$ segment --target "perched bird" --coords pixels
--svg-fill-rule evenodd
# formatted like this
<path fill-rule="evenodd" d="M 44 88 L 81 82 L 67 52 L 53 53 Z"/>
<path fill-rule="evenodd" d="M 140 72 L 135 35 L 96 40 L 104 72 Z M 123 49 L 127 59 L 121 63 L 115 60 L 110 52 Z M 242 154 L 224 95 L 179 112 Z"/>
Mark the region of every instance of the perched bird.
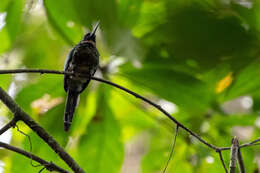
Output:
<path fill-rule="evenodd" d="M 99 55 L 98 51 L 96 47 L 96 37 L 95 33 L 99 25 L 98 23 L 91 32 L 87 33 L 79 43 L 72 49 L 67 57 L 64 68 L 64 71 L 73 72 L 74 75 L 64 75 L 64 88 L 67 93 L 67 97 L 65 109 L 64 122 L 64 131 L 68 131 L 72 122 L 73 115 L 79 98 L 79 94 L 87 87 L 92 77 L 95 73 L 98 67 L 99 63 Z"/>

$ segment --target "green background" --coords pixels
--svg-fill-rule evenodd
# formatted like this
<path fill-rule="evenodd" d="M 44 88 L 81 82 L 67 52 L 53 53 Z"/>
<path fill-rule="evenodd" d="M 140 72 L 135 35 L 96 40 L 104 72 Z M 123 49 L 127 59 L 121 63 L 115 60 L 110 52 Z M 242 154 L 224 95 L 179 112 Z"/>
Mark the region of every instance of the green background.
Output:
<path fill-rule="evenodd" d="M 96 75 L 113 81 L 143 95 L 164 107 L 175 107 L 174 111 L 170 112 L 174 117 L 209 142 L 218 146 L 230 146 L 232 137 L 237 135 L 241 143 L 251 141 L 259 136 L 260 84 L 259 38 L 260 30 L 260 2 L 256 0 L 203 0 L 79 0 L 0 0 L 0 13 L 4 18 L 5 25 L 0 29 L 0 69 L 31 68 L 62 70 L 66 56 L 74 45 L 78 43 L 86 32 L 91 30 L 96 22 L 100 20 L 100 27 L 97 33 L 97 47 L 99 51 L 102 71 L 98 71 Z M 95 173 L 139 172 L 154 173 L 162 171 L 168 158 L 176 126 L 162 114 L 143 102 L 119 90 L 93 80 L 82 94 L 73 121 L 71 129 L 67 134 L 63 129 L 63 117 L 66 94 L 63 88 L 63 76 L 49 74 L 26 74 L 24 75 L 0 75 L 0 86 L 15 93 L 15 99 L 20 106 L 46 129 L 72 156 L 86 172 Z M 191 173 L 224 172 L 223 168 L 217 154 L 198 141 L 192 138 L 184 131 L 180 130 L 173 156 L 167 171 Z M 12 152 L 0 149 L 0 158 L 4 163 L 4 172 L 8 173 L 40 171 L 39 167 L 31 167 L 29 159 Z M 18 123 L 20 129 L 31 136 L 33 153 L 45 159 L 56 163 L 66 169 L 69 169 L 48 146 L 22 123 Z M 259 160 L 259 146 L 242 149 L 247 172 L 259 172 L 256 161 Z M 11 144 L 29 151 L 29 143 L 27 138 L 13 128 Z M 13 117 L 1 103 L 0 112 L 4 120 Z M 226 166 L 229 161 L 229 150 L 223 153 Z M 242 106 L 244 100 L 250 106 Z"/>

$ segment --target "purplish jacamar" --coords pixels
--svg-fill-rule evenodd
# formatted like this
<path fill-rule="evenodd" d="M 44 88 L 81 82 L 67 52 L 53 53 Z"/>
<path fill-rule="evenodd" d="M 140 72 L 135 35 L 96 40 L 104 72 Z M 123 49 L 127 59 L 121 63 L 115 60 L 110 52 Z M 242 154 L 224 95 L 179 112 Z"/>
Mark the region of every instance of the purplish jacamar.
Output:
<path fill-rule="evenodd" d="M 99 55 L 98 51 L 96 47 L 96 36 L 95 34 L 99 24 L 97 24 L 92 31 L 86 34 L 83 38 L 70 52 L 67 57 L 64 68 L 64 71 L 71 72 L 74 74 L 72 75 L 64 75 L 64 88 L 67 93 L 67 97 L 65 109 L 64 122 L 64 127 L 65 131 L 68 131 L 72 122 L 74 112 L 79 98 L 79 94 L 87 87 L 92 77 L 95 73 L 99 65 Z"/>

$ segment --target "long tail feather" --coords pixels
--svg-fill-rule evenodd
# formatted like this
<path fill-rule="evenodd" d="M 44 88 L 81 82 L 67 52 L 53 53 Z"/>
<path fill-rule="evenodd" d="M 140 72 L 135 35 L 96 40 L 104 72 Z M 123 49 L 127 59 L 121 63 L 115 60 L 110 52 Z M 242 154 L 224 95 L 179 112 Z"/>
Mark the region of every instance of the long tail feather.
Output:
<path fill-rule="evenodd" d="M 76 107 L 79 94 L 79 93 L 74 91 L 68 90 L 68 92 L 65 110 L 64 121 L 64 130 L 67 131 L 68 131 L 72 122 L 72 120 L 75 110 Z"/>

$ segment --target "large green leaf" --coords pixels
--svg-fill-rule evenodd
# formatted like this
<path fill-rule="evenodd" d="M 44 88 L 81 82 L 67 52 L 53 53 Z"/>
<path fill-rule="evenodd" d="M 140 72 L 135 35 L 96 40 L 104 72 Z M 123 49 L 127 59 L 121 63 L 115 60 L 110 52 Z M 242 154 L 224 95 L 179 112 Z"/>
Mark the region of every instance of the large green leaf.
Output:
<path fill-rule="evenodd" d="M 225 96 L 225 100 L 229 100 L 237 97 L 243 95 L 250 95 L 254 96 L 255 92 L 257 95 L 258 90 L 260 86 L 260 78 L 259 80 L 260 70 L 259 72 L 260 63 L 257 61 L 255 61 L 253 62 L 245 68 L 240 71 L 236 74 L 234 76 L 234 80 L 231 86 L 227 91 Z"/>
<path fill-rule="evenodd" d="M 44 2 L 44 6 L 50 23 L 68 44 L 72 45 L 79 41 L 81 38 L 83 31 L 80 25 L 79 26 L 79 21 L 78 16 L 76 10 L 74 6 L 74 2 L 70 0 L 61 1 L 57 1 L 47 0 L 45 1 Z"/>
<path fill-rule="evenodd" d="M 88 172 L 94 172 L 99 173 L 108 172 L 115 173 L 119 172 L 122 164 L 124 152 L 120 134 L 120 127 L 115 119 L 110 107 L 107 102 L 110 96 L 109 94 L 109 90 L 105 88 L 102 88 L 98 91 L 100 92 L 99 101 L 98 100 L 99 105 L 95 116 L 92 121 L 89 125 L 87 129 L 86 134 L 81 137 L 78 150 L 78 159 L 81 166 Z"/>
<path fill-rule="evenodd" d="M 6 12 L 5 25 L 0 31 L 0 38 L 2 45 L 1 43 L 0 53 L 1 53 L 7 50 L 15 42 L 16 38 L 19 33 L 21 29 L 21 25 L 22 23 L 21 18 L 22 20 L 22 15 L 24 4 L 25 3 L 24 0 L 15 0 L 10 1 L 3 1 L 3 4 L 1 0 L 1 5 L 0 7 L 1 11 Z"/>
<path fill-rule="evenodd" d="M 208 89 L 206 84 L 192 76 L 175 70 L 167 65 L 164 67 L 157 64 L 145 64 L 141 66 L 143 67 L 137 69 L 132 67 L 126 66 L 122 70 L 123 75 L 127 77 L 131 82 L 137 86 L 145 87 L 145 88 L 149 89 L 158 96 L 170 101 L 176 104 L 182 108 L 186 111 L 196 114 L 196 113 L 205 111 L 210 104 L 211 100 L 212 94 Z"/>

